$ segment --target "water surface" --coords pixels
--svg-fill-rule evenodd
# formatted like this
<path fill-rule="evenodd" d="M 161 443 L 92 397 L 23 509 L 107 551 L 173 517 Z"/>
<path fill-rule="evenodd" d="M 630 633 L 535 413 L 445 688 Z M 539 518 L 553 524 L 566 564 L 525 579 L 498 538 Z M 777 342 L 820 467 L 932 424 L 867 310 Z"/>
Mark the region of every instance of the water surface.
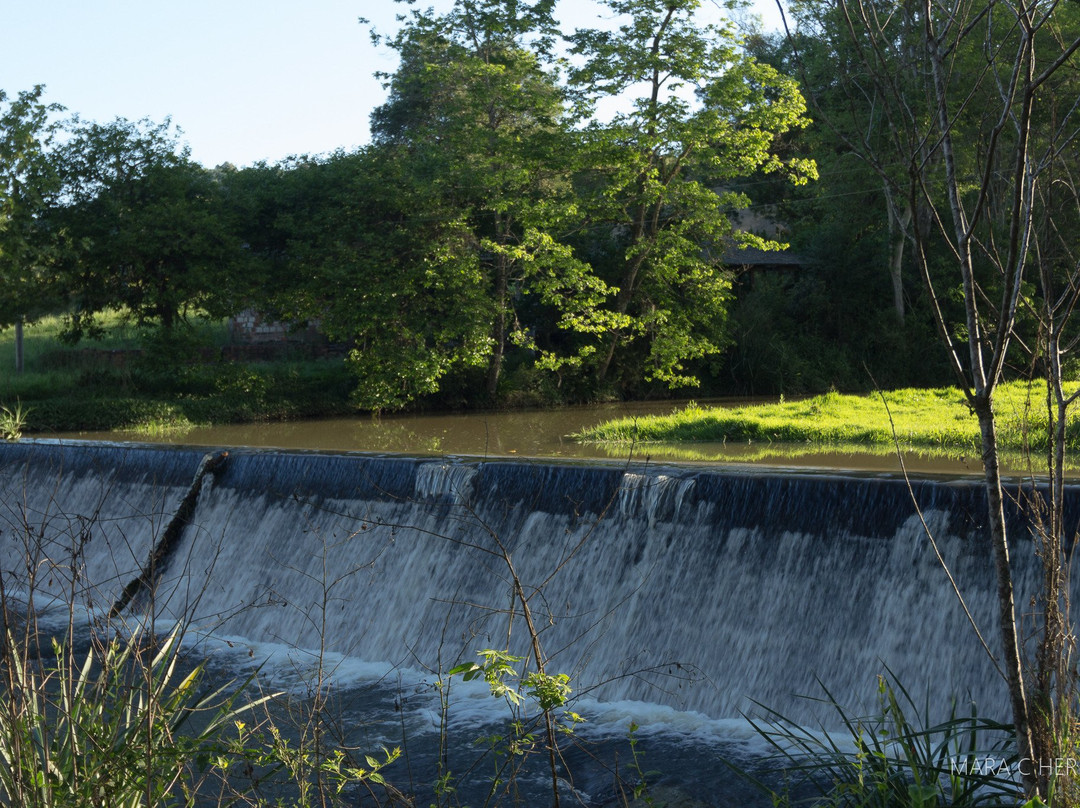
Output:
<path fill-rule="evenodd" d="M 628 402 L 539 410 L 391 415 L 299 421 L 199 427 L 158 436 L 129 431 L 67 433 L 56 437 L 96 440 L 148 442 L 208 446 L 379 452 L 424 455 L 561 458 L 743 464 L 798 470 L 839 469 L 876 473 L 899 473 L 902 467 L 895 452 L 859 447 L 825 451 L 804 444 L 709 442 L 601 446 L 576 442 L 570 435 L 613 418 L 668 414 L 687 405 L 685 401 Z M 981 470 L 978 456 L 935 457 L 925 452 L 904 452 L 904 465 L 911 472 L 956 475 L 978 474 Z M 749 403 L 746 399 L 707 402 L 734 406 Z M 1023 463 L 1015 459 L 1008 471 L 1022 474 Z"/>

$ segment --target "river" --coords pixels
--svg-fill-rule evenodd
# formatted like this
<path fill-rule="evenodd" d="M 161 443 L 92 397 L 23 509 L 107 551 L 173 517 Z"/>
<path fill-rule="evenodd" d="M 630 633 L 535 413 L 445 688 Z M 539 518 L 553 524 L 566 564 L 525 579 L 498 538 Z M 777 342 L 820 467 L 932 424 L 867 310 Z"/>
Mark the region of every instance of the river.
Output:
<path fill-rule="evenodd" d="M 613 418 L 667 414 L 686 405 L 685 401 L 658 402 L 626 402 L 542 410 L 483 412 L 429 413 L 200 427 L 157 435 L 124 431 L 67 433 L 56 436 L 61 439 L 125 441 L 204 446 L 379 452 L 425 456 L 447 455 L 465 457 L 525 457 L 743 464 L 793 470 L 841 469 L 872 473 L 901 473 L 901 465 L 894 452 L 880 450 L 820 451 L 806 444 L 701 442 L 681 444 L 644 444 L 635 447 L 582 444 L 569 435 Z M 981 472 L 978 456 L 944 458 L 910 450 L 903 455 L 906 469 L 922 474 L 973 475 Z M 744 405 L 750 401 L 728 399 L 704 404 Z M 1011 471 L 1022 473 L 1022 465 L 1015 462 Z"/>

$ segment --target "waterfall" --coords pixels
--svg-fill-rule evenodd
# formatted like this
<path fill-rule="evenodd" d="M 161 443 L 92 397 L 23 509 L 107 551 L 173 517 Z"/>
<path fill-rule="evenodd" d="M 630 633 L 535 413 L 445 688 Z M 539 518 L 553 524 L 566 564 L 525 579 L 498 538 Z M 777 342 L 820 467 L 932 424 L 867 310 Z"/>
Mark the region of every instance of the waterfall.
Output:
<path fill-rule="evenodd" d="M 895 478 L 780 473 L 698 467 L 442 459 L 343 454 L 232 450 L 221 467 L 192 482 L 206 450 L 24 442 L 0 446 L 0 539 L 6 591 L 25 590 L 30 569 L 45 600 L 71 598 L 92 611 L 106 609 L 144 572 L 166 526 L 189 493 L 196 498 L 185 527 L 156 565 L 154 581 L 126 607 L 169 619 L 188 619 L 209 632 L 308 649 L 322 648 L 366 661 L 443 671 L 489 647 L 529 650 L 507 558 L 527 594 L 551 672 L 569 673 L 575 688 L 607 700 L 636 699 L 728 718 L 753 709 L 756 701 L 803 721 L 821 717 L 803 695 L 874 693 L 875 676 L 886 667 L 937 716 L 974 698 L 986 716 L 1008 718 L 1004 687 L 980 646 L 931 548 L 912 502 L 913 495 L 986 639 L 996 648 L 994 575 L 984 523 L 983 494 L 978 482 L 919 480 L 911 488 Z M 1038 571 L 1022 508 L 1011 508 L 1018 604 L 1036 591 Z"/>
<path fill-rule="evenodd" d="M 138 577 L 153 551 L 155 541 L 179 505 L 204 452 L 197 451 L 94 445 L 71 446 L 32 441 L 0 445 L 0 550 L 7 594 L 25 598 L 33 590 L 35 608 L 45 613 L 55 606 L 65 612 L 72 599 L 91 613 L 107 611 L 122 594 L 125 586 Z"/>

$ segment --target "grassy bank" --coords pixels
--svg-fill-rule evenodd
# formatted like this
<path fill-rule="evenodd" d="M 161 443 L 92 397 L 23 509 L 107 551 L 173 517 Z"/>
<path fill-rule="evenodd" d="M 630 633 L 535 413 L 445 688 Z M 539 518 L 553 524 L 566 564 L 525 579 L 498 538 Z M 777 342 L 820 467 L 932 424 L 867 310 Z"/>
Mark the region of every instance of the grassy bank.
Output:
<path fill-rule="evenodd" d="M 87 430 L 132 429 L 154 432 L 185 429 L 189 426 L 339 415 L 356 412 L 348 401 L 353 382 L 340 358 L 303 358 L 285 353 L 272 361 L 228 361 L 221 356 L 228 337 L 223 323 L 201 321 L 173 336 L 141 332 L 117 318 L 109 322 L 101 338 L 81 341 L 76 348 L 60 342 L 61 321 L 50 318 L 25 329 L 24 346 L 25 372 L 16 375 L 13 330 L 0 332 L 0 406 L 26 413 L 25 432 L 42 434 Z"/>
<path fill-rule="evenodd" d="M 955 388 L 905 389 L 883 393 L 863 396 L 831 393 L 803 400 L 728 408 L 691 405 L 666 416 L 616 419 L 574 436 L 580 440 L 604 444 L 710 442 L 802 443 L 833 447 L 854 446 L 880 447 L 882 451 L 892 450 L 895 436 L 902 446 L 962 453 L 979 452 L 979 427 L 961 392 Z M 1011 383 L 1000 388 L 995 400 L 1001 447 L 1016 450 L 1043 448 L 1047 443 L 1046 427 L 1045 390 L 1025 383 Z M 1080 422 L 1074 420 L 1069 426 L 1069 446 L 1080 447 Z"/>

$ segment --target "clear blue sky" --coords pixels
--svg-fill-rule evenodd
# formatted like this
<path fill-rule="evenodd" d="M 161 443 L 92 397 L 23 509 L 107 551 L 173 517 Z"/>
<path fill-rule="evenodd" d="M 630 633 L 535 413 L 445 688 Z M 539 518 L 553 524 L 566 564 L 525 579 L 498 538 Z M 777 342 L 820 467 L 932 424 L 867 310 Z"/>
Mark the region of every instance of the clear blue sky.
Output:
<path fill-rule="evenodd" d="M 357 18 L 368 17 L 380 31 L 391 32 L 402 6 L 389 0 L 189 0 L 185 3 L 165 3 L 158 0 L 0 0 L 0 27 L 4 42 L 0 57 L 0 88 L 12 95 L 39 83 L 47 86 L 46 100 L 61 104 L 86 119 L 105 122 L 117 118 L 162 120 L 168 116 L 182 129 L 194 159 L 210 167 L 227 161 L 242 167 L 260 160 L 277 161 L 294 154 L 312 154 L 357 147 L 368 140 L 368 113 L 386 97 L 373 71 L 393 71 L 397 60 L 387 47 L 376 48 Z M 587 0 L 561 0 L 560 17 L 568 28 L 596 25 L 599 10 Z M 768 24 L 775 13 L 774 0 L 758 0 Z M 420 5 L 447 6 L 446 0 L 421 0 Z"/>

